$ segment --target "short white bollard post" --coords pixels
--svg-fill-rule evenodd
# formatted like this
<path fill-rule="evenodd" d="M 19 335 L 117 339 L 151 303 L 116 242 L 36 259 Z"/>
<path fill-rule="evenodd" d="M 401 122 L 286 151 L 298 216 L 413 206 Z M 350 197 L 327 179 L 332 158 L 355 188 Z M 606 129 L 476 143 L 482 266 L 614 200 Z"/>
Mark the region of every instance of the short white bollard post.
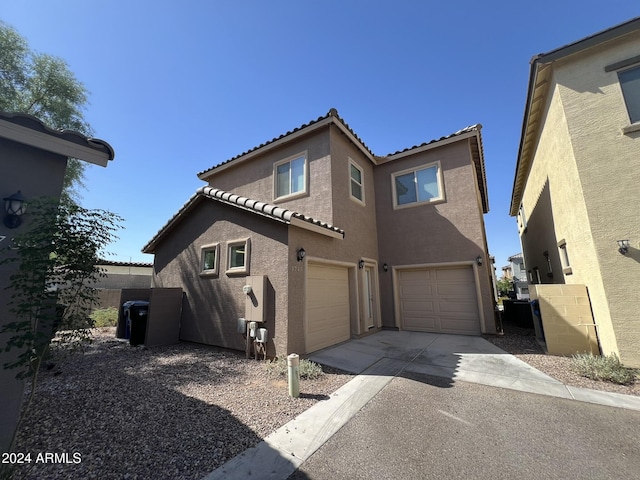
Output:
<path fill-rule="evenodd" d="M 299 385 L 300 381 L 299 364 L 299 355 L 295 353 L 288 355 L 287 359 L 288 371 L 288 378 L 289 394 L 291 397 L 298 398 L 299 396 Z"/>

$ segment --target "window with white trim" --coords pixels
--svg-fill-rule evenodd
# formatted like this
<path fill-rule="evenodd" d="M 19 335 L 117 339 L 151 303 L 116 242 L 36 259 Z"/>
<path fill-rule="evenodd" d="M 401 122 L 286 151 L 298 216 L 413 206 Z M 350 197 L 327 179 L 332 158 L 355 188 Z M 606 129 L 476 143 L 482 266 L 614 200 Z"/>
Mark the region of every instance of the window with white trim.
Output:
<path fill-rule="evenodd" d="M 406 170 L 392 174 L 392 185 L 394 208 L 401 208 L 406 206 L 410 206 L 444 200 L 444 193 L 442 185 L 442 178 L 440 162 L 437 162 L 421 168 Z"/>
<path fill-rule="evenodd" d="M 305 194 L 306 192 L 306 181 L 307 163 L 305 154 L 300 154 L 295 156 L 274 164 L 274 200 Z"/>
<path fill-rule="evenodd" d="M 562 239 L 558 244 L 563 274 L 568 275 L 572 274 L 572 269 L 570 263 L 569 257 L 566 244 L 566 240 Z"/>
<path fill-rule="evenodd" d="M 249 239 L 235 241 L 227 243 L 227 274 L 247 274 L 249 270 L 250 243 Z"/>
<path fill-rule="evenodd" d="M 218 275 L 219 244 L 212 244 L 201 247 L 201 274 L 206 275 Z"/>
<path fill-rule="evenodd" d="M 364 176 L 363 171 L 354 161 L 350 159 L 349 163 L 350 183 L 350 193 L 352 198 L 364 204 Z"/>
<path fill-rule="evenodd" d="M 527 226 L 527 221 L 523 205 L 521 204 L 518 211 L 517 217 L 519 233 L 521 233 L 526 232 Z"/>

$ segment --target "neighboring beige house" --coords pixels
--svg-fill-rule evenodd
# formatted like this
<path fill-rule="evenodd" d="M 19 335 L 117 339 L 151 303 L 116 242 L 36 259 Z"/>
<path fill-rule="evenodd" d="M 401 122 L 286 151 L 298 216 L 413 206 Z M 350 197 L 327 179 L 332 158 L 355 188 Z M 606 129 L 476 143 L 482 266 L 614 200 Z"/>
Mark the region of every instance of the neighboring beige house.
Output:
<path fill-rule="evenodd" d="M 593 340 L 596 332 L 601 350 L 606 354 L 616 353 L 628 366 L 640 367 L 640 297 L 637 292 L 640 281 L 640 140 L 640 17 L 571 44 L 533 58 L 510 210 L 510 214 L 517 217 L 521 241 L 530 283 L 567 285 L 562 287 L 540 286 L 531 288 L 532 297 L 541 295 L 542 318 L 545 323 L 545 307 L 550 317 L 574 316 L 575 321 L 565 319 L 561 322 L 566 341 L 570 332 Z M 618 240 L 629 244 L 620 251 Z M 579 291 L 585 285 L 588 297 Z"/>
<path fill-rule="evenodd" d="M 92 285 L 94 288 L 103 289 L 144 288 L 150 288 L 152 279 L 153 267 L 153 263 L 111 261 L 107 260 L 101 260 L 97 265 L 105 275 Z"/>
<path fill-rule="evenodd" d="M 114 152 L 110 145 L 102 140 L 90 139 L 76 132 L 51 130 L 40 121 L 32 116 L 0 112 L 0 198 L 6 198 L 20 191 L 27 203 L 37 197 L 59 197 L 62 191 L 67 162 L 69 157 L 75 158 L 104 167 L 114 158 Z M 9 352 L 0 351 L 0 451 L 7 451 L 17 420 L 17 416 L 22 400 L 23 382 L 15 379 L 16 371 L 2 368 L 5 363 L 15 358 L 19 352 L 15 349 Z M 9 289 L 10 278 L 18 266 L 14 263 L 0 265 L 0 327 L 16 320 L 8 306 L 12 293 Z M 22 223 L 8 221 L 3 201 L 2 217 L 6 221 L 0 221 L 0 255 L 11 255 L 10 251 L 4 249 L 18 233 L 28 231 L 30 223 L 30 212 L 28 206 L 25 213 L 21 217 Z M 4 347 L 11 334 L 0 334 L 0 346 Z"/>
<path fill-rule="evenodd" d="M 153 287 L 181 287 L 185 293 L 181 327 L 181 339 L 243 350 L 243 336 L 236 331 L 237 317 L 260 322 L 268 331 L 269 355 L 304 354 L 383 328 L 478 335 L 495 332 L 494 304 L 483 217 L 488 205 L 480 125 L 468 127 L 449 136 L 385 156 L 375 156 L 332 108 L 328 114 L 198 174 L 206 183 L 142 250 L 146 253 L 155 253 Z"/>

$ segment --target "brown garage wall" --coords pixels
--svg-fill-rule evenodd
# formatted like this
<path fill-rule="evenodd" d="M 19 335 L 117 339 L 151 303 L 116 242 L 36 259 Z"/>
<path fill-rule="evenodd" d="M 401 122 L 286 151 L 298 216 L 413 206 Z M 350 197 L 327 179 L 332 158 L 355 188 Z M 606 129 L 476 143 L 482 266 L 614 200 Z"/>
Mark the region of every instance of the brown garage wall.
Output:
<path fill-rule="evenodd" d="M 188 212 L 157 245 L 155 256 L 153 287 L 180 287 L 185 292 L 183 306 L 180 339 L 240 350 L 244 350 L 243 336 L 236 332 L 236 319 L 245 315 L 245 295 L 242 291 L 245 281 L 245 275 L 229 275 L 225 273 L 227 261 L 227 242 L 250 238 L 250 269 L 247 275 L 267 275 L 267 308 L 265 326 L 269 331 L 268 355 L 275 355 L 286 350 L 287 334 L 287 274 L 286 257 L 287 225 L 210 200 L 203 199 Z M 200 275 L 201 247 L 219 242 L 219 274 L 215 276 Z"/>

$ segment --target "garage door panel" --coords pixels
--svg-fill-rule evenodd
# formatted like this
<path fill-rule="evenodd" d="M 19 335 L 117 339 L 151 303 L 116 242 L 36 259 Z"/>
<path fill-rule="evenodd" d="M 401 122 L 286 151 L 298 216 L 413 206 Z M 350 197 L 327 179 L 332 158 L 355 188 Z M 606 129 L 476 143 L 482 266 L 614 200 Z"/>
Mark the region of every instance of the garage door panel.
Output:
<path fill-rule="evenodd" d="M 398 272 L 398 288 L 401 323 L 403 329 L 411 330 L 446 333 L 480 334 L 480 323 L 475 282 L 472 266 L 449 267 L 417 269 Z"/>
<path fill-rule="evenodd" d="M 307 353 L 350 339 L 350 316 L 349 295 L 348 272 L 346 268 L 320 264 L 308 263 L 307 273 L 306 297 L 307 301 L 306 312 L 306 345 Z"/>

